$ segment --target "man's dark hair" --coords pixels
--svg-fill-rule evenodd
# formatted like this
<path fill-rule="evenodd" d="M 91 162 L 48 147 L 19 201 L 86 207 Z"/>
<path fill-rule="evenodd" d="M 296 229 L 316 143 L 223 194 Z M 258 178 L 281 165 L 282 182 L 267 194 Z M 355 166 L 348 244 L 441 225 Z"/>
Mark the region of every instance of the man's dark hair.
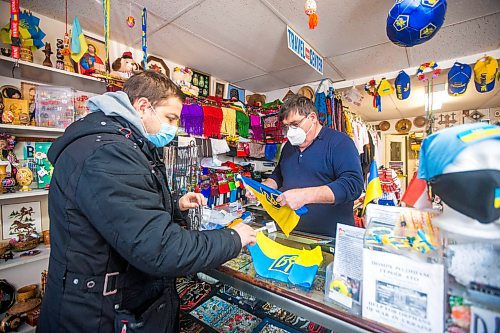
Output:
<path fill-rule="evenodd" d="M 283 105 L 282 104 L 279 114 L 279 118 L 281 122 L 288 117 L 292 113 L 296 112 L 301 115 L 306 116 L 312 113 L 317 113 L 312 101 L 306 97 L 301 95 L 295 94 L 287 99 Z"/>
<path fill-rule="evenodd" d="M 147 70 L 131 76 L 125 83 L 123 90 L 128 96 L 132 104 L 133 102 L 139 98 L 144 97 L 148 99 L 153 106 L 164 100 L 173 97 L 179 98 L 182 102 L 185 100 L 185 96 L 181 89 L 166 76 L 153 70 Z"/>

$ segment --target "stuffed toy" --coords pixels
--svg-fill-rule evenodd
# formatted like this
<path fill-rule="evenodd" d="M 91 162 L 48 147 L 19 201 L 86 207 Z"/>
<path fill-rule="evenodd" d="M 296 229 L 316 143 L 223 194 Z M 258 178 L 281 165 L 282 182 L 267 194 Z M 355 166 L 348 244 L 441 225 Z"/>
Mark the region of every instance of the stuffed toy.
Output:
<path fill-rule="evenodd" d="M 246 96 L 246 101 L 247 105 L 252 106 L 261 106 L 265 104 L 266 100 L 266 96 L 261 94 L 252 94 L 254 95 L 250 95 Z"/>
<path fill-rule="evenodd" d="M 140 65 L 132 58 L 132 52 L 124 52 L 121 57 L 117 58 L 112 64 L 112 71 L 110 74 L 115 77 L 123 79 L 128 79 L 134 74 L 140 71 L 141 69 Z"/>

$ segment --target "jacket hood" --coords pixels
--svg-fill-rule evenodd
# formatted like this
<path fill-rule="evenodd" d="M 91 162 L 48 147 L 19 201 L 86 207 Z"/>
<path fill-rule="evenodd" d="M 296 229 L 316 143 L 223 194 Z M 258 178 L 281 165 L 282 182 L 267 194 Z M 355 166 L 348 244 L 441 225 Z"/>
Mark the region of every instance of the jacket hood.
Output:
<path fill-rule="evenodd" d="M 70 125 L 65 131 L 64 135 L 55 140 L 49 149 L 48 156 L 49 161 L 54 165 L 59 157 L 66 147 L 80 138 L 91 135 L 107 134 L 106 133 L 123 135 L 130 134 L 130 138 L 143 146 L 144 144 L 149 146 L 149 141 L 142 136 L 142 131 L 127 120 L 119 116 L 108 116 L 101 112 L 96 111 L 77 121 Z"/>
<path fill-rule="evenodd" d="M 138 129 L 143 136 L 147 138 L 147 134 L 145 130 L 140 116 L 130 102 L 130 100 L 127 94 L 121 91 L 117 92 L 110 92 L 90 98 L 88 102 L 88 106 L 91 112 L 96 112 L 100 111 L 109 116 L 114 117 L 118 116 L 121 117 Z"/>

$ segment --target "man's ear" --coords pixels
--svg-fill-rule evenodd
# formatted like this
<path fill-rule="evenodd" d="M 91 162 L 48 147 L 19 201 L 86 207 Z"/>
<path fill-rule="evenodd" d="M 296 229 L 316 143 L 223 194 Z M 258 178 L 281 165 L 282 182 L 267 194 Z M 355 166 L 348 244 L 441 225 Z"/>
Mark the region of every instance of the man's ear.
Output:
<path fill-rule="evenodd" d="M 147 98 L 143 97 L 136 99 L 133 104 L 133 106 L 139 114 L 142 117 L 150 105 Z"/>

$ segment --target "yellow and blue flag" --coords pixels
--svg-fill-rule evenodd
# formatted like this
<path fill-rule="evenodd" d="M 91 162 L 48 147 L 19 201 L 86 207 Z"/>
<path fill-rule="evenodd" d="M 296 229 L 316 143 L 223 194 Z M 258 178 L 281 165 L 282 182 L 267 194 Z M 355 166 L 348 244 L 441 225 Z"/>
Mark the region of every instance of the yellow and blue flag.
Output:
<path fill-rule="evenodd" d="M 85 37 L 81 28 L 79 20 L 77 16 L 75 16 L 73 22 L 72 29 L 71 48 L 71 57 L 74 61 L 78 63 L 83 56 L 88 50 L 88 45 Z"/>
<path fill-rule="evenodd" d="M 46 35 L 40 28 L 40 19 L 32 14 L 32 12 L 24 11 L 19 14 L 19 31 L 20 37 L 22 41 L 22 46 L 29 48 L 33 51 L 39 49 L 45 45 L 43 41 Z M 11 35 L 11 26 L 9 21 L 0 31 L 0 42 L 7 44 L 12 44 Z"/>
<path fill-rule="evenodd" d="M 382 190 L 376 162 L 373 160 L 370 167 L 370 171 L 367 184 L 366 193 L 363 205 L 363 212 L 366 207 L 366 205 L 375 199 L 380 198 L 383 194 Z"/>
<path fill-rule="evenodd" d="M 318 269 L 323 259 L 321 248 L 318 246 L 311 250 L 301 250 L 294 248 L 285 246 L 274 241 L 265 236 L 263 232 L 258 232 L 256 240 L 256 244 L 248 247 L 252 258 L 256 273 L 265 278 L 269 278 L 288 283 L 289 282 L 309 289 L 312 285 Z"/>
<path fill-rule="evenodd" d="M 300 216 L 306 214 L 308 211 L 306 207 L 302 207 L 294 211 L 289 206 L 280 206 L 277 201 L 277 197 L 282 194 L 281 192 L 264 185 L 249 178 L 238 175 L 238 179 L 242 180 L 247 190 L 251 190 L 266 211 L 276 222 L 286 236 L 289 236 L 290 232 L 294 229 L 300 220 Z"/>

